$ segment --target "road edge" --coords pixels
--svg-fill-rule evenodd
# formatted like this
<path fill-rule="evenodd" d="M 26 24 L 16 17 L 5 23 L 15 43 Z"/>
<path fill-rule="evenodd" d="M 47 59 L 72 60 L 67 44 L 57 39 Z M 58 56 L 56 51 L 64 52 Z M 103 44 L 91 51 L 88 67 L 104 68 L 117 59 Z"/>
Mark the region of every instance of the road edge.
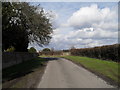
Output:
<path fill-rule="evenodd" d="M 61 58 L 68 60 L 72 62 L 78 66 L 83 68 L 87 70 L 100 78 L 104 80 L 107 84 L 112 85 L 117 88 L 120 88 L 118 83 L 113 80 L 110 78 L 106 76 L 104 76 L 104 75 L 99 73 L 92 70 L 91 70 L 80 63 L 74 61 L 70 59 L 63 57 Z"/>

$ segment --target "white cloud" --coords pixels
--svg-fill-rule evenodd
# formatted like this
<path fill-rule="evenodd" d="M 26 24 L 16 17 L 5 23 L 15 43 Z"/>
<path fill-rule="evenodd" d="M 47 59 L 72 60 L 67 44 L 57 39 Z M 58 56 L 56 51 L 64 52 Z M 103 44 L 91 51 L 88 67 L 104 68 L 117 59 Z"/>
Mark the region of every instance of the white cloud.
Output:
<path fill-rule="evenodd" d="M 117 40 L 118 32 L 114 32 L 102 30 L 100 29 L 93 31 L 88 31 L 86 30 L 91 30 L 91 28 L 86 28 L 88 29 L 84 28 L 79 30 L 68 31 L 70 32 L 66 34 L 64 34 L 61 32 L 65 30 L 63 29 L 59 29 L 61 28 L 54 30 L 53 38 L 52 39 L 50 45 L 55 47 L 55 49 L 62 49 L 66 48 L 68 49 L 73 46 L 78 47 L 76 48 L 85 47 L 90 47 L 102 45 L 109 43 L 111 44 L 112 43 L 111 40 L 115 41 L 114 40 L 114 39 Z M 106 41 L 107 39 L 107 43 Z"/>
<path fill-rule="evenodd" d="M 105 39 L 109 38 L 113 38 L 117 39 L 118 38 L 117 35 L 118 37 L 118 32 L 116 32 L 106 31 L 101 29 L 97 29 L 93 31 L 86 31 L 85 32 L 86 28 L 85 29 L 83 27 L 83 29 L 71 31 L 68 35 L 70 35 L 67 37 L 71 39 L 72 38 L 77 38 L 75 37 L 82 38 L 86 39 L 85 38 L 87 39 L 88 38 L 95 39 L 99 39 L 104 38 Z M 89 29 L 87 28 L 89 30 L 91 30 L 91 28 Z"/>
<path fill-rule="evenodd" d="M 59 15 L 55 12 L 54 11 L 46 10 L 44 8 L 44 12 L 47 17 L 50 21 L 50 22 L 52 25 L 54 29 L 58 27 L 59 27 L 59 22 L 58 18 L 59 20 Z"/>
<path fill-rule="evenodd" d="M 79 11 L 74 12 L 72 16 L 68 19 L 67 24 L 68 22 L 68 26 L 71 26 L 75 28 L 84 28 L 95 27 L 100 26 L 98 27 L 103 27 L 105 29 L 110 29 L 109 27 L 111 26 L 111 29 L 115 28 L 116 28 L 117 22 L 117 7 L 114 7 L 114 9 L 106 8 L 108 7 L 104 8 L 97 8 L 99 7 L 95 4 L 92 5 L 88 7 L 83 7 L 78 10 Z"/>

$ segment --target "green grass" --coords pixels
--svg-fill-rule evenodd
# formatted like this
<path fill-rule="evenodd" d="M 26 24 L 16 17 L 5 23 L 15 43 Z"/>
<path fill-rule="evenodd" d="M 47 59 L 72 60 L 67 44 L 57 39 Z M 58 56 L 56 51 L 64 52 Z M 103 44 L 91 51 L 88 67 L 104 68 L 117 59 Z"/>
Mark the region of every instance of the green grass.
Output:
<path fill-rule="evenodd" d="M 99 73 L 110 78 L 116 82 L 120 83 L 120 81 L 118 81 L 118 76 L 120 80 L 120 76 L 118 72 L 118 63 L 117 62 L 109 61 L 108 61 L 97 59 L 85 57 L 75 56 L 63 56 L 64 58 L 69 59 L 77 63 L 79 63 L 90 70 L 93 70 L 91 71 Z"/>
<path fill-rule="evenodd" d="M 34 59 L 27 61 L 21 63 L 10 67 L 2 70 L 2 79 L 3 77 L 2 81 L 4 82 L 17 78 L 25 75 L 31 72 L 33 72 L 33 70 L 43 65 L 45 60 L 45 59 L 39 57 L 39 58 Z"/>

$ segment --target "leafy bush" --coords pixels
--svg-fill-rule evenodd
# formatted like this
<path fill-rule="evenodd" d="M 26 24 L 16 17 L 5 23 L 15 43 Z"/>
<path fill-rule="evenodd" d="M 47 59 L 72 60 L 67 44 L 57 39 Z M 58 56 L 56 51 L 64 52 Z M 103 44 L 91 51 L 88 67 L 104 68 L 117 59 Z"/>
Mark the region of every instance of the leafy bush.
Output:
<path fill-rule="evenodd" d="M 52 51 L 48 48 L 45 48 L 41 51 L 45 52 Z"/>
<path fill-rule="evenodd" d="M 28 52 L 31 53 L 36 53 L 37 52 L 35 48 L 33 47 L 32 46 L 29 50 L 28 48 Z"/>
<path fill-rule="evenodd" d="M 5 51 L 6 52 L 14 52 L 15 50 L 16 49 L 12 46 Z"/>

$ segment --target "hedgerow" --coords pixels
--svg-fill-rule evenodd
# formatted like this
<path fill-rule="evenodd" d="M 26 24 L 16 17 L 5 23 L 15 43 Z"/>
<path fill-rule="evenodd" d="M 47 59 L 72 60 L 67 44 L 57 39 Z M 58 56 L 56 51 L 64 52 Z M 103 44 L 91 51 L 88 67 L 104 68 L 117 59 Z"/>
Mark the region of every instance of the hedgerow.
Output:
<path fill-rule="evenodd" d="M 119 61 L 120 57 L 119 56 L 120 44 L 116 44 L 112 45 L 109 45 L 97 47 L 92 48 L 88 48 L 76 49 L 71 49 L 71 51 L 70 49 L 71 55 L 80 56 L 84 56 L 88 57 L 101 59 L 106 60 L 110 60 L 119 62 L 120 60 Z"/>

